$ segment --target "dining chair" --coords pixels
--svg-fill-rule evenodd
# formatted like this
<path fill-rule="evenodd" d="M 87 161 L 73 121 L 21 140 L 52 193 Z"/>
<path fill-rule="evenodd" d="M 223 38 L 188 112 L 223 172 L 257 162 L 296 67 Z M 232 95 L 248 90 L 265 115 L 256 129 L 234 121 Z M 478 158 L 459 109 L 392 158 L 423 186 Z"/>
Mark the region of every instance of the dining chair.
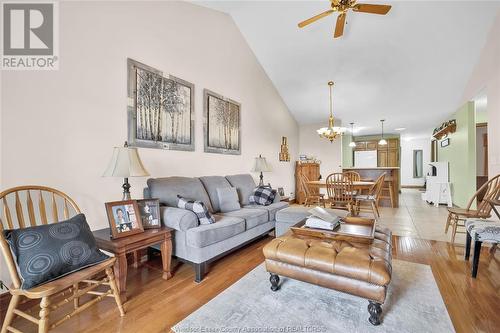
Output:
<path fill-rule="evenodd" d="M 47 283 L 28 289 L 21 289 L 21 279 L 18 273 L 17 267 L 3 231 L 7 229 L 21 229 L 60 222 L 60 217 L 65 220 L 80 213 L 80 209 L 74 201 L 64 193 L 52 188 L 41 186 L 21 186 L 6 190 L 0 193 L 0 204 L 3 214 L 0 218 L 0 248 L 6 263 L 12 282 L 10 289 L 11 299 L 2 326 L 1 333 L 21 331 L 11 326 L 15 315 L 19 316 L 37 325 L 39 333 L 45 333 L 106 297 L 113 297 L 122 317 L 124 312 L 113 271 L 114 257 L 87 268 L 72 273 Z M 40 300 L 39 318 L 20 310 L 21 298 L 25 301 L 34 300 Z M 49 314 L 72 301 L 73 303 L 73 311 L 52 323 L 49 322 Z M 98 296 L 80 305 L 80 298 L 86 294 Z M 102 285 L 109 286 L 108 290 L 103 292 L 93 290 Z"/>
<path fill-rule="evenodd" d="M 300 182 L 302 190 L 304 193 L 305 200 L 304 201 L 304 206 L 308 207 L 312 204 L 318 204 L 324 206 L 322 207 L 326 207 L 325 205 L 324 194 L 319 193 L 314 193 L 311 189 L 310 185 L 308 184 L 309 180 L 305 175 L 301 174 L 299 177 Z"/>
<path fill-rule="evenodd" d="M 500 174 L 492 178 L 478 189 L 467 204 L 466 208 L 450 207 L 448 209 L 448 216 L 445 229 L 445 233 L 447 233 L 451 225 L 452 229 L 451 242 L 453 244 L 457 233 L 466 233 L 466 230 L 460 230 L 457 228 L 465 228 L 465 222 L 467 218 L 484 219 L 491 217 L 492 206 L 488 202 L 488 200 L 498 200 L 500 197 Z M 478 196 L 483 194 L 484 192 L 483 200 L 479 201 Z M 477 207 L 476 209 L 472 209 L 474 203 L 476 203 Z"/>
<path fill-rule="evenodd" d="M 352 181 L 354 182 L 359 181 L 361 181 L 361 177 L 359 173 L 354 171 L 346 171 L 342 173 L 344 174 L 344 176 L 348 178 Z"/>
<path fill-rule="evenodd" d="M 377 179 L 374 184 L 369 188 L 368 194 L 364 194 L 356 195 L 354 198 L 356 202 L 357 212 L 364 211 L 372 212 L 375 218 L 376 219 L 380 218 L 379 206 L 380 196 L 384 182 L 385 177 L 385 173 L 382 173 Z"/>
<path fill-rule="evenodd" d="M 349 211 L 354 216 L 356 212 L 356 204 L 354 198 L 355 193 L 353 185 L 353 181 L 347 177 L 342 173 L 331 173 L 326 179 L 327 199 L 324 200 L 330 203 L 331 208 L 344 209 Z"/>

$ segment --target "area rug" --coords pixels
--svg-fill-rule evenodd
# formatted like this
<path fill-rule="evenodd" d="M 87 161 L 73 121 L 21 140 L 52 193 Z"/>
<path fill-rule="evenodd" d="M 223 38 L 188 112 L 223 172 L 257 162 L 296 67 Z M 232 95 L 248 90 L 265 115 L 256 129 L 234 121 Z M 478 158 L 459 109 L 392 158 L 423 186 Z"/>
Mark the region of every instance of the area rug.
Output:
<path fill-rule="evenodd" d="M 340 332 L 344 333 L 357 332 L 440 332 L 455 332 L 433 276 L 430 266 L 393 260 L 393 275 L 386 302 L 383 306 L 383 323 L 379 326 L 373 326 L 368 321 L 367 300 L 343 293 L 287 278 L 281 278 L 281 289 L 275 293 L 270 290 L 269 275 L 266 271 L 264 264 L 260 265 L 230 287 L 176 325 L 172 329 L 175 333 L 208 332 L 302 332 L 308 333 L 323 332 L 329 333 Z"/>

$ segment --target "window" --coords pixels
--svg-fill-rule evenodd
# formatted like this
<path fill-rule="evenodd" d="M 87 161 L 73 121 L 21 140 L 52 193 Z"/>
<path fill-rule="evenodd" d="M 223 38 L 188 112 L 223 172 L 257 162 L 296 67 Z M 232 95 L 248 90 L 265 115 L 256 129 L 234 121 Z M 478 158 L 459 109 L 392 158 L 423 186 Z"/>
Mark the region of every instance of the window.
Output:
<path fill-rule="evenodd" d="M 414 150 L 413 153 L 413 178 L 422 178 L 423 176 L 423 150 Z"/>

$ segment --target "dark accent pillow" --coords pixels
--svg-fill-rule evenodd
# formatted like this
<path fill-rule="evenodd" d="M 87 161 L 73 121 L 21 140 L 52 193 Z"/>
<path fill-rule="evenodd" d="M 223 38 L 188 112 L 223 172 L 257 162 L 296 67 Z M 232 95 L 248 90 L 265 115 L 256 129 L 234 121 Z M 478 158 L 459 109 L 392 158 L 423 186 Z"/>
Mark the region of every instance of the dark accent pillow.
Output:
<path fill-rule="evenodd" d="M 22 282 L 21 289 L 28 289 L 51 281 L 87 267 L 92 266 L 109 258 L 97 248 L 95 239 L 83 214 L 79 214 L 66 221 L 51 224 L 12 230 L 5 230 L 4 234 L 14 256 Z"/>
<path fill-rule="evenodd" d="M 206 206 L 202 201 L 186 199 L 179 195 L 177 195 L 178 199 L 178 205 L 177 203 L 178 208 L 189 210 L 195 213 L 198 219 L 200 224 L 204 225 L 205 224 L 211 224 L 216 222 L 212 214 L 208 210 Z"/>
<path fill-rule="evenodd" d="M 264 205 L 265 206 L 269 205 L 273 203 L 276 196 L 277 191 L 273 189 L 268 186 L 259 186 L 254 189 L 253 193 L 249 198 L 249 202 L 252 204 Z"/>

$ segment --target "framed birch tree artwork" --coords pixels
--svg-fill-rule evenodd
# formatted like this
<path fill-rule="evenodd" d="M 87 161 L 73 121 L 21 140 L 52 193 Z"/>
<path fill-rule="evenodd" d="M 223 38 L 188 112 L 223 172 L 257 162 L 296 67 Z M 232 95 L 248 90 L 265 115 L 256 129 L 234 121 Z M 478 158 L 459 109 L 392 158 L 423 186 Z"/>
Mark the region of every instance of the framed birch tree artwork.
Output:
<path fill-rule="evenodd" d="M 206 89 L 204 91 L 204 151 L 211 153 L 229 154 L 240 155 L 241 153 L 240 118 L 241 104 Z"/>
<path fill-rule="evenodd" d="M 172 150 L 194 151 L 194 85 L 188 82 L 173 76 L 164 77 L 162 72 L 158 70 L 128 58 L 128 141 L 131 146 Z"/>

